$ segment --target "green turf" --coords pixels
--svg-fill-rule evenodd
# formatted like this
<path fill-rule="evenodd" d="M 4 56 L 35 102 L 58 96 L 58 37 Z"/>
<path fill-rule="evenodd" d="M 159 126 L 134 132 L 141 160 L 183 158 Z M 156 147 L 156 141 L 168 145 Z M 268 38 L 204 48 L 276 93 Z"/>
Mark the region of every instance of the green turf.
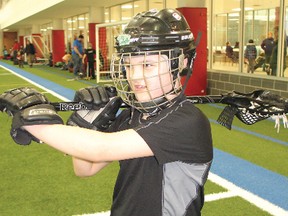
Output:
<path fill-rule="evenodd" d="M 71 215 L 97 212 L 106 210 L 110 208 L 115 179 L 119 168 L 117 162 L 113 163 L 94 177 L 83 179 L 74 176 L 71 160 L 70 156 L 65 156 L 60 152 L 54 150 L 43 144 L 33 143 L 29 146 L 19 146 L 14 143 L 8 132 L 12 121 L 6 114 L 0 113 L 0 128 L 2 132 L 0 138 L 0 165 L 1 169 L 0 188 L 0 215 L 6 216 L 15 215 L 31 216 L 38 215 Z M 218 124 L 211 123 L 215 147 L 280 174 L 287 176 L 287 147 L 279 144 L 234 130 L 230 131 Z M 206 203 L 203 210 L 203 216 L 242 215 L 270 215 L 239 197 L 235 197 Z M 36 66 L 32 68 L 23 68 L 30 72 L 74 90 L 91 85 L 96 85 L 95 81 L 66 81 L 73 76 L 68 71 L 62 71 L 58 68 L 51 68 L 47 66 Z M 263 121 L 251 126 L 246 126 L 235 118 L 233 125 L 287 142 L 287 129 L 282 129 L 278 135 L 270 121 Z M 31 84 L 11 74 L 0 68 L 0 94 L 7 89 L 24 86 L 32 86 Z M 208 105 L 196 105 L 211 119 L 216 120 L 222 110 Z M 208 181 L 205 188 L 205 194 L 224 192 L 227 189 Z M 59 112 L 65 121 L 71 112 Z M 55 101 L 60 100 L 47 93 L 48 100 Z"/>
<path fill-rule="evenodd" d="M 217 201 L 209 202 L 205 203 L 204 207 L 202 211 L 202 216 L 232 216 L 267 216 L 272 215 L 262 210 L 241 198 L 239 197 L 234 197 L 232 198 L 219 200 Z"/>
<path fill-rule="evenodd" d="M 233 129 L 230 131 L 224 127 L 216 123 L 212 123 L 212 131 L 214 147 L 239 157 L 282 175 L 288 176 L 288 162 L 287 158 L 288 154 L 288 150 L 287 146 L 283 145 L 264 139 L 259 138 L 252 135 L 246 134 Z M 242 123 L 236 118 L 233 123 L 233 124 L 242 128 L 267 136 L 287 142 L 287 129 L 282 127 L 279 134 L 275 130 L 271 121 L 266 120 L 257 123 L 253 125 L 248 126 Z M 202 106 L 197 106 L 210 118 L 216 120 L 221 110 L 210 106 L 200 105 Z"/>

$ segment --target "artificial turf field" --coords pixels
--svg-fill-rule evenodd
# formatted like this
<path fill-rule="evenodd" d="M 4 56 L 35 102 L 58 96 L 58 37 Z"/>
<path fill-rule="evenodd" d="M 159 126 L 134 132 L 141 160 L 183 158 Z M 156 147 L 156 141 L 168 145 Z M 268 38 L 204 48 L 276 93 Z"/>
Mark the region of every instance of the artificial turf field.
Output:
<path fill-rule="evenodd" d="M 33 143 L 29 146 L 20 146 L 15 144 L 9 134 L 11 119 L 6 114 L 0 113 L 0 167 L 1 171 L 0 184 L 0 216 L 25 215 L 72 215 L 89 214 L 109 210 L 111 203 L 113 188 L 118 169 L 118 163 L 114 162 L 95 176 L 84 179 L 74 176 L 71 160 L 69 156 L 50 148 L 44 144 Z M 207 116 L 211 122 L 214 145 L 216 153 L 220 151 L 232 157 L 248 163 L 247 167 L 236 165 L 224 167 L 224 169 L 232 169 L 231 175 L 237 177 L 241 185 L 241 178 L 245 181 L 245 176 L 237 175 L 240 169 L 249 169 L 250 163 L 281 178 L 278 183 L 278 177 L 271 183 L 251 172 L 251 186 L 259 182 L 272 192 L 274 185 L 286 183 L 286 189 L 288 185 L 288 129 L 281 128 L 278 134 L 274 128 L 274 123 L 268 119 L 248 127 L 236 119 L 233 123 L 234 128 L 230 131 L 215 122 L 223 107 L 208 105 L 197 105 Z M 201 215 L 208 216 L 277 215 L 288 215 L 288 194 L 280 194 L 280 200 L 284 200 L 284 204 L 279 211 L 266 211 L 271 203 L 261 199 L 254 202 L 253 195 L 249 199 L 250 194 L 237 189 L 239 185 L 230 186 L 230 182 L 221 181 L 216 183 L 211 177 L 205 187 L 206 202 Z M 30 74 L 36 75 L 72 90 L 91 85 L 96 85 L 95 81 L 86 81 L 82 80 L 70 82 L 66 81 L 73 76 L 66 71 L 62 71 L 58 68 L 53 68 L 43 65 L 22 69 Z M 0 67 L 0 93 L 12 88 L 31 86 L 45 93 L 52 102 L 60 101 L 60 99 L 43 89 L 5 69 Z M 68 118 L 70 112 L 59 112 L 64 120 Z M 10 61 L 1 61 L 0 63 L 9 64 L 13 70 L 18 71 L 17 66 L 13 68 Z M 217 162 L 214 168 L 215 172 L 219 163 Z M 276 210 L 278 206 L 272 205 Z"/>

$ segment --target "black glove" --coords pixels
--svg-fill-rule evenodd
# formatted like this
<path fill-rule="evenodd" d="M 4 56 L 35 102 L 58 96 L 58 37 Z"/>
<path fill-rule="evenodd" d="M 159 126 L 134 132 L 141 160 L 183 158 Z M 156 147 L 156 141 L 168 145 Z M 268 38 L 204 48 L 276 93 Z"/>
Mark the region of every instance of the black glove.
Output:
<path fill-rule="evenodd" d="M 21 88 L 17 88 L 7 91 L 0 95 L 0 111 L 4 111 L 8 113 L 9 114 L 13 115 L 17 112 L 31 106 L 39 104 L 48 104 L 49 102 L 47 98 L 45 96 L 34 89 L 27 87 L 23 87 Z"/>
<path fill-rule="evenodd" d="M 13 116 L 12 127 L 10 133 L 13 139 L 17 144 L 26 145 L 30 144 L 32 139 L 38 142 L 40 141 L 34 137 L 29 133 L 21 127 L 27 125 L 52 124 L 63 124 L 63 122 L 56 112 L 53 106 L 49 104 L 48 100 L 45 96 L 34 89 L 27 87 L 22 88 L 18 88 L 7 91 L 0 95 L 0 110 L 4 111 Z"/>
<path fill-rule="evenodd" d="M 68 125 L 77 126 L 100 131 L 105 131 L 111 124 L 115 120 L 117 112 L 121 106 L 122 102 L 121 97 L 116 97 L 117 93 L 115 87 L 104 87 L 98 86 L 100 87 L 91 87 L 80 90 L 76 92 L 75 97 L 75 101 L 79 102 L 83 102 L 88 108 L 87 110 L 82 110 L 74 112 L 70 117 L 67 122 Z"/>
<path fill-rule="evenodd" d="M 53 106 L 49 104 L 38 104 L 20 111 L 15 114 L 13 119 L 12 121 L 12 125 L 10 133 L 11 136 L 16 143 L 22 145 L 28 145 L 32 142 L 30 141 L 33 140 L 40 143 L 40 140 L 33 136 L 22 128 L 22 126 L 34 125 L 53 124 L 63 124 L 63 120 L 62 119 L 57 113 L 55 110 L 54 106 Z"/>
<path fill-rule="evenodd" d="M 117 94 L 116 88 L 112 86 L 104 86 L 106 87 L 101 86 L 97 86 L 95 87 L 91 87 L 83 88 L 75 92 L 74 101 L 77 102 L 82 102 L 86 105 L 88 109 L 98 110 L 103 107 L 108 103 L 110 99 L 109 98 L 115 97 Z"/>

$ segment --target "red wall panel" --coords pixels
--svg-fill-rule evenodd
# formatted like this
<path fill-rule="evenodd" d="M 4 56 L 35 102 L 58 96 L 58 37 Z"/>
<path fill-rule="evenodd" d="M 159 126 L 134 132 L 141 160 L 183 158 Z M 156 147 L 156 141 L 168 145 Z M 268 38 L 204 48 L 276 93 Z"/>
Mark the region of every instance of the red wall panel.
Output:
<path fill-rule="evenodd" d="M 187 96 L 188 95 L 205 95 L 207 86 L 207 8 L 192 8 L 185 7 L 181 8 L 176 9 L 181 12 L 185 17 L 188 23 L 195 38 L 197 37 L 198 31 L 202 33 L 201 39 L 196 49 L 197 55 L 195 60 L 194 65 L 192 76 L 189 81 L 185 92 Z M 184 83 L 185 78 L 181 79 Z"/>
<path fill-rule="evenodd" d="M 62 61 L 62 57 L 64 56 L 65 52 L 65 45 L 64 34 L 64 30 L 52 30 L 52 51 L 53 63 L 54 65 L 57 61 L 58 62 Z"/>

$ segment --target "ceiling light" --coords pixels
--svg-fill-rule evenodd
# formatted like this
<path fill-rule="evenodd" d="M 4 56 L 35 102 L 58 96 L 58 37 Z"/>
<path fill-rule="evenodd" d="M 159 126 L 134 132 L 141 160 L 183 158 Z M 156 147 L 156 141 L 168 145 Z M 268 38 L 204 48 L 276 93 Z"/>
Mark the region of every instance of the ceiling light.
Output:
<path fill-rule="evenodd" d="M 127 5 L 122 5 L 121 8 L 124 9 L 132 9 L 133 8 L 131 4 L 125 4 Z"/>

